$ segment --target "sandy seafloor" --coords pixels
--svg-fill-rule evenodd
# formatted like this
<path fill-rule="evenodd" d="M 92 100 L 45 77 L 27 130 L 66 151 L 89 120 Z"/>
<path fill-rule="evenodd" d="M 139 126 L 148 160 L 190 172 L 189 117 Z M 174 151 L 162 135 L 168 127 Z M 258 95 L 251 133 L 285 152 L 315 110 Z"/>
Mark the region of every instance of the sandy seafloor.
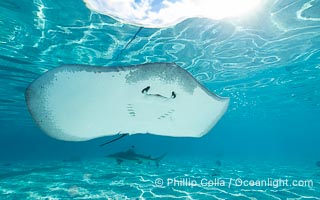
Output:
<path fill-rule="evenodd" d="M 320 168 L 313 163 L 305 164 L 299 164 L 295 163 L 289 164 L 265 162 L 243 162 L 221 161 L 221 165 L 215 161 L 177 161 L 163 160 L 158 168 L 154 163 L 145 163 L 125 162 L 120 165 L 111 159 L 66 162 L 56 161 L 29 161 L 14 163 L 2 163 L 0 178 L 0 193 L 1 199 L 160 199 L 279 199 L 320 199 Z M 255 181 L 255 186 L 252 185 L 249 181 Z M 300 184 L 298 186 L 292 184 Z"/>

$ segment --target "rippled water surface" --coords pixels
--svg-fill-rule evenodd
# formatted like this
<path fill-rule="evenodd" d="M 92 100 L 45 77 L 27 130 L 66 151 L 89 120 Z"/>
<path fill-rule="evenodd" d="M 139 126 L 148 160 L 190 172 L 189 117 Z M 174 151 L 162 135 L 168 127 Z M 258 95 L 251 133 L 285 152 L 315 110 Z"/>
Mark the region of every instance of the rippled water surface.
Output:
<path fill-rule="evenodd" d="M 142 165 L 127 165 L 105 164 L 106 161 L 76 164 L 65 164 L 42 161 L 51 159 L 60 160 L 73 155 L 89 158 L 94 157 L 100 158 L 108 152 L 122 151 L 134 145 L 145 154 L 167 152 L 169 158 L 187 161 L 194 158 L 209 157 L 213 160 L 231 160 L 217 176 L 222 178 L 251 177 L 256 178 L 270 176 L 274 178 L 299 175 L 303 179 L 312 179 L 315 184 L 319 184 L 319 169 L 314 163 L 320 159 L 320 123 L 320 0 L 301 0 L 295 1 L 283 0 L 266 2 L 261 9 L 246 17 L 219 21 L 208 19 L 189 19 L 173 27 L 158 29 L 142 28 L 121 23 L 103 15 L 91 12 L 81 0 L 64 1 L 60 0 L 0 0 L 0 160 L 3 164 L 0 176 L 0 194 L 8 198 L 18 199 L 27 197 L 31 199 L 51 197 L 60 198 L 102 198 L 109 197 L 120 198 L 132 197 L 137 198 L 162 197 L 166 198 L 201 199 L 201 194 L 210 199 L 250 198 L 265 199 L 306 198 L 319 199 L 319 188 L 314 187 L 286 188 L 221 188 L 178 187 L 155 188 L 154 179 L 172 176 L 194 176 L 198 173 L 191 170 L 212 170 L 214 167 L 202 166 L 200 162 L 174 164 L 164 161 L 163 166 L 159 168 Z M 101 139 L 82 143 L 72 143 L 57 141 L 43 134 L 35 124 L 27 111 L 24 98 L 25 89 L 34 80 L 48 70 L 64 64 L 81 64 L 105 66 L 125 66 L 149 62 L 175 62 L 191 73 L 195 78 L 211 91 L 223 97 L 230 97 L 230 105 L 227 112 L 217 126 L 207 135 L 201 139 L 156 137 L 143 135 L 133 136 L 105 149 L 98 148 L 98 144 L 105 140 Z M 256 158 L 260 161 L 280 159 L 284 162 L 290 159 L 307 160 L 305 166 L 296 167 L 289 165 L 268 164 L 261 166 L 256 163 L 247 168 L 243 161 L 241 165 L 233 159 L 246 158 Z M 24 162 L 31 159 L 40 161 Z"/>

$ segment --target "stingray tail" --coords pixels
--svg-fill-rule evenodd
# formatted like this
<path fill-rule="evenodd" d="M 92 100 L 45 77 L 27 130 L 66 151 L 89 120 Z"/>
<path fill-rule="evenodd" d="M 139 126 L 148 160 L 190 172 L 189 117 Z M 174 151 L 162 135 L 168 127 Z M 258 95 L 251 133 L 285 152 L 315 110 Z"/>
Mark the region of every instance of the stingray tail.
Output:
<path fill-rule="evenodd" d="M 137 36 L 143 28 L 144 27 L 139 27 L 139 29 L 137 31 L 134 35 L 125 46 L 120 52 L 117 56 L 116 59 L 117 61 L 119 59 L 123 52 L 123 50 L 124 52 L 133 41 Z"/>
<path fill-rule="evenodd" d="M 167 154 L 166 153 L 162 155 L 153 159 L 156 163 L 156 164 L 159 168 L 159 163 Z"/>
<path fill-rule="evenodd" d="M 122 134 L 122 135 L 112 140 L 105 143 L 98 145 L 101 147 L 105 145 L 109 144 L 118 140 L 124 137 L 130 135 L 128 134 Z"/>

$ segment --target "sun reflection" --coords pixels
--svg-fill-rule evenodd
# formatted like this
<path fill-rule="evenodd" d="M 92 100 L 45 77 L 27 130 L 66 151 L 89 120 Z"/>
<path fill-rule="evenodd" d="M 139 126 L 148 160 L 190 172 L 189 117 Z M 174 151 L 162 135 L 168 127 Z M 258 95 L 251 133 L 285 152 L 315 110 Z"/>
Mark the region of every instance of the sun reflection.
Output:
<path fill-rule="evenodd" d="M 107 15 L 125 23 L 146 27 L 160 28 L 174 25 L 188 18 L 201 17 L 219 20 L 226 18 L 242 17 L 247 14 L 253 13 L 260 3 L 260 0 L 185 0 L 113 0 L 84 0 L 88 8 L 96 12 Z"/>
<path fill-rule="evenodd" d="M 252 13 L 257 8 L 260 3 L 260 0 L 240 0 L 242 1 L 236 0 L 201 0 L 197 1 L 199 11 L 198 15 L 201 16 L 213 19 L 218 19 L 216 20 L 227 18 L 240 17 L 244 15 Z"/>

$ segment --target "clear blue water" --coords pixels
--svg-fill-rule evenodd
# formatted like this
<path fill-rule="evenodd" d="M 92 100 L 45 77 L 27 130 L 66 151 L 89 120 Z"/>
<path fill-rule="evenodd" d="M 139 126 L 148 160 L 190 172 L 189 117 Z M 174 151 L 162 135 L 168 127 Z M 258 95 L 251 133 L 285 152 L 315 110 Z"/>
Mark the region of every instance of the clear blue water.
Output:
<path fill-rule="evenodd" d="M 167 29 L 143 29 L 134 37 L 140 27 L 122 24 L 108 17 L 90 12 L 80 0 L 65 1 L 57 0 L 12 1 L 2 0 L 0 4 L 0 199 L 148 199 L 152 198 L 209 199 L 320 199 L 320 167 L 315 164 L 320 158 L 320 2 L 316 0 L 286 1 L 272 1 L 256 16 L 249 19 L 216 21 L 208 19 L 190 19 Z M 27 111 L 24 98 L 25 88 L 35 79 L 48 70 L 63 64 L 85 64 L 105 66 L 123 66 L 149 62 L 175 62 L 187 70 L 212 92 L 231 99 L 228 111 L 218 124 L 210 133 L 201 138 L 175 138 L 146 135 L 131 136 L 103 148 L 98 145 L 112 138 L 103 138 L 78 143 L 59 141 L 51 138 L 40 131 Z M 113 159 L 102 157 L 108 154 L 129 149 L 132 145 L 142 154 L 155 156 L 167 153 L 158 168 L 152 163 L 125 162 L 119 166 Z M 277 187 L 267 186 L 239 186 L 236 182 L 238 177 L 244 180 L 288 179 L 289 185 Z M 199 184 L 203 178 L 224 180 L 226 185 L 207 186 Z M 174 178 L 186 180 L 186 185 L 167 185 L 167 181 Z M 294 180 L 312 180 L 312 185 L 292 186 Z M 159 187 L 155 184 L 160 177 L 165 184 Z M 199 183 L 192 186 L 188 185 L 188 180 Z"/>

